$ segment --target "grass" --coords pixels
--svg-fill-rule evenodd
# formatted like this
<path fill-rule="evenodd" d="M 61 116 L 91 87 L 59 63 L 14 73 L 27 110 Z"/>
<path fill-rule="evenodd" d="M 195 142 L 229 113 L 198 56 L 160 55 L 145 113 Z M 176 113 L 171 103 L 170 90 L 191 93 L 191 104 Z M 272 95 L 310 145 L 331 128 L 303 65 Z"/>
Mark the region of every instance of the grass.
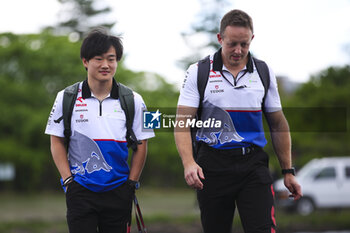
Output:
<path fill-rule="evenodd" d="M 283 231 L 290 230 L 299 231 L 303 230 L 304 231 L 319 231 L 342 230 L 350 230 L 350 209 L 344 209 L 342 210 L 319 210 L 307 216 L 302 216 L 295 213 L 289 213 L 278 210 L 276 218 L 277 224 L 279 229 Z"/>
<path fill-rule="evenodd" d="M 196 200 L 195 192 L 189 189 L 179 190 L 174 189 L 166 190 L 145 189 L 136 193 L 143 215 L 150 220 L 161 218 L 166 221 L 169 217 L 169 220 L 175 219 L 176 220 L 186 220 L 186 218 L 190 218 L 192 220 L 199 215 L 199 211 Z"/>
<path fill-rule="evenodd" d="M 13 233 L 63 233 L 68 232 L 65 218 L 66 210 L 65 198 L 64 193 L 57 193 L 24 194 L 4 193 L 0 193 L 0 232 Z M 199 220 L 199 212 L 194 191 L 189 189 L 155 189 L 143 188 L 136 192 L 146 224 L 150 230 L 153 228 L 152 232 L 189 232 L 194 233 L 201 232 Z M 350 210 L 326 211 L 318 211 L 309 216 L 302 216 L 285 212 L 278 209 L 276 211 L 276 217 L 278 228 L 278 232 L 285 233 L 300 231 L 341 230 L 350 229 Z M 234 223 L 234 233 L 242 232 L 239 216 L 236 215 Z M 166 230 L 162 229 L 162 225 Z"/>
<path fill-rule="evenodd" d="M 20 221 L 35 220 L 49 221 L 54 220 L 65 220 L 65 212 L 66 208 L 65 201 L 65 197 L 63 193 L 53 193 L 31 194 L 24 195 L 22 194 L 7 193 L 0 195 L 0 222 L 14 222 L 20 220 Z"/>
<path fill-rule="evenodd" d="M 66 206 L 64 193 L 56 193 L 24 194 L 10 193 L 0 193 L 0 233 L 4 232 L 9 233 L 60 233 L 67 232 L 66 219 Z M 161 222 L 162 223 L 188 224 L 199 221 L 199 212 L 196 204 L 195 191 L 188 189 L 181 190 L 173 189 L 168 189 L 164 190 L 144 188 L 136 193 L 142 212 L 144 218 L 147 225 Z"/>

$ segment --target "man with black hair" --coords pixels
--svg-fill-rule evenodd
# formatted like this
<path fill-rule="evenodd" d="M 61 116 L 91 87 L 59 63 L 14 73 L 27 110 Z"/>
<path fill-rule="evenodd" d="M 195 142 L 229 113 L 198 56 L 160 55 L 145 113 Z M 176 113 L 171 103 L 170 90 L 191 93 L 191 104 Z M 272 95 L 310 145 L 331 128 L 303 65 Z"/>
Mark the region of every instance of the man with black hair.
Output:
<path fill-rule="evenodd" d="M 275 75 L 269 67 L 265 66 L 268 72 L 263 73 L 269 77 L 261 77 L 256 63 L 265 64 L 253 57 L 249 51 L 250 45 L 254 37 L 252 20 L 250 16 L 241 10 L 232 10 L 223 17 L 217 37 L 221 47 L 216 53 L 209 56 L 207 81 L 204 90 L 201 89 L 199 67 L 204 60 L 190 66 L 187 72 L 180 94 L 178 103 L 177 120 L 182 121 L 196 117 L 203 121 L 215 118 L 223 123 L 217 128 L 198 129 L 194 138 L 196 146 L 192 148 L 192 139 L 189 127 L 182 129 L 178 127 L 175 130 L 175 141 L 183 163 L 185 180 L 189 186 L 197 189 L 197 197 L 201 213 L 201 221 L 205 233 L 231 233 L 235 209 L 238 208 L 243 228 L 246 233 L 260 233 L 275 232 L 276 225 L 274 215 L 272 179 L 268 167 L 268 155 L 262 150 L 266 143 L 263 126 L 262 115 L 264 113 L 270 128 L 272 142 L 284 175 L 284 182 L 294 199 L 298 200 L 302 195 L 300 186 L 295 178 L 291 158 L 291 142 L 288 124 L 283 113 L 277 88 L 277 83 Z M 265 88 L 264 80 L 269 80 L 269 86 Z M 197 150 L 194 159 L 193 148 Z"/>
<path fill-rule="evenodd" d="M 71 132 L 69 139 L 67 152 L 65 140 L 65 127 L 62 119 L 64 94 L 63 90 L 58 93 L 48 121 L 45 133 L 51 135 L 51 151 L 53 159 L 61 177 L 61 182 L 66 192 L 67 216 L 68 227 L 71 233 L 97 233 L 122 233 L 127 232 L 127 228 L 131 218 L 131 209 L 135 191 L 146 159 L 147 145 L 147 139 L 154 136 L 153 131 L 142 131 L 142 115 L 146 107 L 142 98 L 139 94 L 133 92 L 134 104 L 134 115 L 132 129 L 138 141 L 137 147 L 132 156 L 130 168 L 128 164 L 127 129 L 126 124 L 127 118 L 121 105 L 119 89 L 120 84 L 115 81 L 114 76 L 116 72 L 118 63 L 121 59 L 123 54 L 123 48 L 120 38 L 110 35 L 101 29 L 95 29 L 84 40 L 81 47 L 81 56 L 82 62 L 87 72 L 87 79 L 79 83 L 78 92 L 71 115 Z"/>

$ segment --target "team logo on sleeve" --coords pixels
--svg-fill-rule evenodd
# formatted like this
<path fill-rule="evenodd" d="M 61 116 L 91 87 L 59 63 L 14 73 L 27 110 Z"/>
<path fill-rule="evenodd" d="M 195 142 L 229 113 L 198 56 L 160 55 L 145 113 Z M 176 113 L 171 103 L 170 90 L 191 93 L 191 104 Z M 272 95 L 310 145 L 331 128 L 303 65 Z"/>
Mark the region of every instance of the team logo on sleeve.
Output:
<path fill-rule="evenodd" d="M 159 110 L 155 111 L 157 112 L 153 112 L 145 111 L 143 114 L 143 128 L 146 129 L 160 129 L 161 127 L 161 114 L 163 114 L 159 112 Z"/>

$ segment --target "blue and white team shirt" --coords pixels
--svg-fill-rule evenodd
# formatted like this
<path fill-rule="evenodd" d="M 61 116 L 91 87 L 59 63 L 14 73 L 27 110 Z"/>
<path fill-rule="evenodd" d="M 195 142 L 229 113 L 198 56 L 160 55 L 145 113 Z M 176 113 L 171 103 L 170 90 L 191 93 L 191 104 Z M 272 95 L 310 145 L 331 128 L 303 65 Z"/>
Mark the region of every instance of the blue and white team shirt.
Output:
<path fill-rule="evenodd" d="M 120 105 L 117 83 L 113 79 L 113 85 L 110 95 L 101 101 L 94 97 L 89 88 L 87 80 L 80 83 L 78 94 L 72 114 L 71 125 L 72 134 L 70 140 L 68 151 L 68 158 L 71 171 L 75 176 L 74 180 L 90 190 L 97 192 L 102 192 L 111 190 L 119 186 L 125 182 L 129 176 L 128 155 L 128 151 L 126 137 L 126 116 Z M 58 93 L 48 121 L 45 133 L 51 135 L 60 137 L 64 137 L 64 125 L 63 120 L 57 121 L 62 115 L 62 104 L 64 89 Z M 141 96 L 134 92 L 135 108 L 135 115 L 133 123 L 133 130 L 138 140 L 142 140 L 154 137 L 154 132 L 151 130 L 143 130 L 143 112 L 147 108 Z"/>
<path fill-rule="evenodd" d="M 221 121 L 221 128 L 201 129 L 197 131 L 196 139 L 218 149 L 229 149 L 243 147 L 248 147 L 254 145 L 261 147 L 265 146 L 267 142 L 264 133 L 262 115 L 262 103 L 265 91 L 250 52 L 248 56 L 248 62 L 244 69 L 240 71 L 235 79 L 222 62 L 221 49 L 214 54 L 210 56 L 210 71 L 202 105 L 201 119 L 205 120 L 210 118 Z M 200 99 L 197 84 L 198 63 L 192 65 L 188 68 L 180 94 L 178 105 L 198 108 Z M 277 81 L 273 72 L 269 67 L 270 81 L 270 85 L 264 104 L 266 112 L 274 112 L 282 109 L 277 87 Z"/>

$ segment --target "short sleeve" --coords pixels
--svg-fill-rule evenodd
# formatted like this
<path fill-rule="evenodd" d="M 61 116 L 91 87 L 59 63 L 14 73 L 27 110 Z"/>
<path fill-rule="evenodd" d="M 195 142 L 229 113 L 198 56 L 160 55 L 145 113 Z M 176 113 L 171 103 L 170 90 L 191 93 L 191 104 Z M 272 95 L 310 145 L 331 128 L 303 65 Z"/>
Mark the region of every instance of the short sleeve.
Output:
<path fill-rule="evenodd" d="M 57 95 L 53 106 L 49 116 L 45 132 L 45 134 L 61 137 L 64 137 L 64 125 L 62 117 L 63 115 L 62 110 L 63 90 L 57 94 Z"/>
<path fill-rule="evenodd" d="M 272 69 L 269 67 L 270 80 L 270 84 L 267 95 L 266 96 L 265 102 L 264 104 L 266 113 L 267 112 L 273 112 L 280 111 L 282 108 L 280 98 L 278 91 L 278 87 L 276 77 Z"/>
<path fill-rule="evenodd" d="M 188 68 L 188 69 L 180 91 L 180 97 L 179 95 L 178 105 L 181 105 L 191 107 L 196 107 L 196 109 L 199 105 L 200 98 L 197 86 L 197 75 L 198 67 L 197 63 L 192 65 Z"/>
<path fill-rule="evenodd" d="M 143 112 L 148 110 L 144 102 L 142 96 L 135 92 L 134 91 L 135 109 L 135 113 L 133 125 L 133 130 L 137 139 L 139 140 L 143 140 L 154 137 L 155 135 L 153 130 L 151 129 L 143 129 Z"/>

